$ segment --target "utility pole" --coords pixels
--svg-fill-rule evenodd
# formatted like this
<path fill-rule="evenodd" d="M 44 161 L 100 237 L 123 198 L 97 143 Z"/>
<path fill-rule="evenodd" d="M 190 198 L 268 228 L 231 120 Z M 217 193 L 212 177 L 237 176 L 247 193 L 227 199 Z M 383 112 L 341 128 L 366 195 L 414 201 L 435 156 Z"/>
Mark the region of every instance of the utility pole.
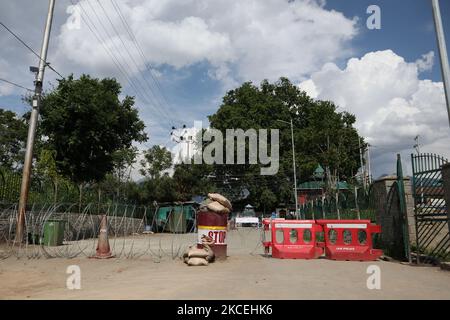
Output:
<path fill-rule="evenodd" d="M 298 215 L 298 196 L 297 189 L 296 170 L 295 151 L 294 137 L 293 130 L 293 124 L 292 117 L 290 121 L 291 129 L 292 148 L 293 156 L 293 161 L 294 179 L 294 189 L 296 216 L 297 220 L 299 218 Z"/>
<path fill-rule="evenodd" d="M 282 120 L 276 120 L 287 124 L 290 124 L 291 128 L 291 138 L 292 146 L 293 160 L 293 164 L 294 184 L 294 190 L 295 208 L 295 214 L 297 219 L 299 218 L 298 213 L 298 196 L 297 189 L 296 170 L 295 150 L 294 136 L 293 131 L 293 122 L 291 117 L 290 122 L 289 122 Z"/>
<path fill-rule="evenodd" d="M 414 147 L 416 150 L 418 156 L 420 156 L 420 144 L 419 140 L 420 136 L 418 134 L 414 139 L 416 143 L 414 146 Z M 421 203 L 424 203 L 423 183 L 423 179 L 419 179 L 419 183 L 421 192 Z"/>
<path fill-rule="evenodd" d="M 367 156 L 368 172 L 368 180 L 369 186 L 371 185 L 372 181 L 371 165 L 370 154 L 370 144 L 368 144 L 367 147 Z"/>
<path fill-rule="evenodd" d="M 25 213 L 28 197 L 30 181 L 35 135 L 38 121 L 39 109 L 41 102 L 42 89 L 47 57 L 47 53 L 55 4 L 55 0 L 49 0 L 49 6 L 45 29 L 43 39 L 39 63 L 35 81 L 35 90 L 32 102 L 32 108 L 29 125 L 24 163 L 20 197 L 16 231 L 16 242 L 22 243 L 23 237 L 25 221 Z"/>
<path fill-rule="evenodd" d="M 416 144 L 412 147 L 415 148 L 418 155 L 420 154 L 420 146 L 419 139 L 419 135 L 417 135 L 414 139 L 416 143 L 414 143 Z"/>
<path fill-rule="evenodd" d="M 440 11 L 439 2 L 438 0 L 432 0 L 432 4 L 433 14 L 436 32 L 438 46 L 439 50 L 441 65 L 441 69 L 444 85 L 444 89 L 445 93 L 447 110 L 448 114 L 449 124 L 450 126 L 450 70 L 444 34 Z"/>
<path fill-rule="evenodd" d="M 365 168 L 363 164 L 363 157 L 362 152 L 361 141 L 360 136 L 358 139 L 359 143 L 359 147 L 360 161 L 361 174 L 362 180 L 363 188 L 364 194 L 366 190 L 366 181 L 365 172 Z"/>
<path fill-rule="evenodd" d="M 180 158 L 180 159 L 183 163 L 186 159 L 190 165 L 191 164 L 190 145 L 195 143 L 195 141 L 193 141 L 192 136 L 188 135 L 189 133 L 187 129 L 186 130 L 186 125 L 183 125 L 183 130 L 185 131 L 180 134 L 182 135 L 177 135 L 173 132 L 178 129 L 174 127 L 172 127 L 172 133 L 171 131 L 172 141 L 173 141 L 177 142 L 175 143 L 185 143 L 187 150 L 186 149 L 187 154 L 187 158 L 183 160 L 182 154 L 183 148 L 183 144 L 182 144 L 179 152 Z M 178 138 L 178 140 L 174 138 L 174 137 Z M 187 138 L 186 137 L 188 134 Z"/>

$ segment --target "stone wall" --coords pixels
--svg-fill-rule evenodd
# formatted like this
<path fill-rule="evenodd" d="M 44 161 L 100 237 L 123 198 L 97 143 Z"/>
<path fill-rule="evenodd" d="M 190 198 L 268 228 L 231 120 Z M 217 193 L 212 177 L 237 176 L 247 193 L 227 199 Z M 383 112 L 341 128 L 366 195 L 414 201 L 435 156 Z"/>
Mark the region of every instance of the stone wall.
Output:
<path fill-rule="evenodd" d="M 376 220 L 377 224 L 381 225 L 382 232 L 379 238 L 381 247 L 385 250 L 385 254 L 401 260 L 406 258 L 405 250 L 404 231 L 403 233 L 404 218 L 401 213 L 399 203 L 399 196 L 397 190 L 392 190 L 394 193 L 391 203 L 388 203 L 389 192 L 398 178 L 395 176 L 387 176 L 375 181 L 372 188 L 375 209 L 376 211 Z M 409 178 L 404 178 L 404 185 L 408 226 L 408 235 L 410 245 L 415 242 L 414 200 L 412 194 L 411 182 Z"/>
<path fill-rule="evenodd" d="M 100 219 L 98 215 L 89 215 L 74 213 L 52 213 L 48 215 L 44 214 L 38 214 L 28 213 L 25 231 L 28 234 L 42 234 L 45 221 L 52 219 L 65 221 L 66 236 L 72 241 L 93 238 L 97 238 L 100 227 Z M 136 233 L 141 234 L 145 228 L 143 219 L 117 216 L 108 216 L 108 232 L 111 237 L 125 237 Z M 15 231 L 15 216 L 16 212 L 10 210 L 4 211 L 0 217 L 0 243 L 6 242 L 14 237 Z"/>

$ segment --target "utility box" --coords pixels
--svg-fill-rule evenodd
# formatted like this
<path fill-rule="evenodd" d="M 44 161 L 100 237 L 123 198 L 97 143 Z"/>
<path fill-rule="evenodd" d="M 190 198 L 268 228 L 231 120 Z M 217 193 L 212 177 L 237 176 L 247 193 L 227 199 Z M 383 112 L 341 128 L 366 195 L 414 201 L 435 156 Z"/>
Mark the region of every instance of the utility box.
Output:
<path fill-rule="evenodd" d="M 49 220 L 45 222 L 44 227 L 44 232 L 42 244 L 46 246 L 59 246 L 63 244 L 64 236 L 65 225 L 65 221 L 59 220 Z"/>

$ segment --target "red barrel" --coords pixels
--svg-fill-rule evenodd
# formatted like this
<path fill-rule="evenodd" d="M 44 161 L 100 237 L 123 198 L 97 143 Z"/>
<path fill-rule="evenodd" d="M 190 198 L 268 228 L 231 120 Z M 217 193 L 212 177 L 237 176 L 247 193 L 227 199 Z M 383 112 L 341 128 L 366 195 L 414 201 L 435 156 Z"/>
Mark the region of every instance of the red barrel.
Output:
<path fill-rule="evenodd" d="M 211 237 L 214 241 L 214 245 L 210 245 L 215 255 L 216 259 L 226 259 L 227 255 L 227 249 L 226 238 L 227 232 L 228 214 L 219 214 L 214 212 L 208 211 L 204 212 L 200 210 L 197 217 L 198 243 L 198 247 L 202 248 L 202 243 L 201 239 L 203 235 Z"/>

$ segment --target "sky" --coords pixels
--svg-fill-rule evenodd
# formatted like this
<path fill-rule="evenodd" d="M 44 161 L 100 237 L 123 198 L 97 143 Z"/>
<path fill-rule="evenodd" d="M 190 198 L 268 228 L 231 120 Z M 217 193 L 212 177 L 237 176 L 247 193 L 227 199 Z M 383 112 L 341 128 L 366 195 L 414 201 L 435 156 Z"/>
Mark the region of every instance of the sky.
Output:
<path fill-rule="evenodd" d="M 396 153 L 401 153 L 405 172 L 410 175 L 410 155 L 413 151 L 414 137 L 419 135 L 421 151 L 450 156 L 450 133 L 430 0 L 392 0 L 386 1 L 364 0 L 186 0 L 57 0 L 47 61 L 62 75 L 88 73 L 97 77 L 116 77 L 123 85 L 123 94 L 136 96 L 136 104 L 151 139 L 140 149 L 145 149 L 154 144 L 164 145 L 176 151 L 180 146 L 171 140 L 172 127 L 193 126 L 195 120 L 202 120 L 207 127 L 207 116 L 217 111 L 224 93 L 246 81 L 257 83 L 264 79 L 275 81 L 284 75 L 314 98 L 335 101 L 340 110 L 356 114 L 358 131 L 371 145 L 371 169 L 374 177 L 395 172 Z M 44 0 L 0 1 L 0 20 L 36 51 L 40 50 L 48 3 Z M 34 75 L 29 72 L 29 66 L 38 65 L 38 59 L 0 26 L 0 77 L 29 88 L 33 87 Z M 25 90 L 0 82 L 0 107 L 22 113 L 30 109 L 21 101 Z M 367 9 L 371 4 L 380 7 L 381 29 L 368 29 L 366 23 L 369 16 Z M 440 0 L 446 43 L 450 44 L 450 1 Z M 47 68 L 44 89 L 57 85 L 57 75 Z"/>

